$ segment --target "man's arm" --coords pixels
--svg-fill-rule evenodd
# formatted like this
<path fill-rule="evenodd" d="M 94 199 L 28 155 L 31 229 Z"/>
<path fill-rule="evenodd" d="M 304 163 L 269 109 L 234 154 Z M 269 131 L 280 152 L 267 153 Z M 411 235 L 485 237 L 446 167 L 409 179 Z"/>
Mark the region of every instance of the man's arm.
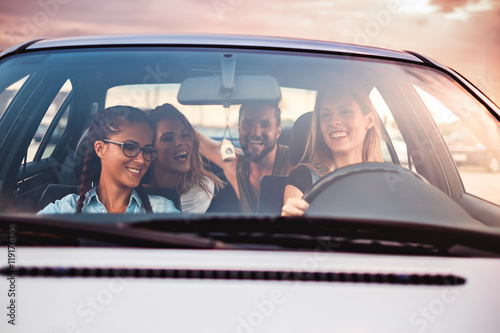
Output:
<path fill-rule="evenodd" d="M 242 149 L 235 149 L 236 155 L 236 159 L 232 161 L 226 162 L 223 161 L 220 151 L 220 147 L 221 143 L 197 131 L 198 136 L 200 144 L 200 153 L 205 157 L 218 166 L 223 170 L 226 177 L 229 182 L 232 186 L 236 193 L 239 199 L 239 191 L 236 174 L 236 168 L 237 164 L 238 156 L 242 154 Z"/>
<path fill-rule="evenodd" d="M 223 168 L 223 162 L 222 157 L 220 153 L 220 142 L 209 137 L 208 136 L 197 131 L 197 135 L 199 140 L 200 146 L 200 153 L 205 157 L 218 166 Z"/>

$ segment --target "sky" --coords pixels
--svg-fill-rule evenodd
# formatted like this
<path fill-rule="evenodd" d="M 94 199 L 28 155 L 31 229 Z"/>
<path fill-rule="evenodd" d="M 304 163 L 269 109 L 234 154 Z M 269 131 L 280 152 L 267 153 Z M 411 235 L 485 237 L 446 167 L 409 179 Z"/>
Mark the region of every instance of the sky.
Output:
<path fill-rule="evenodd" d="M 222 33 L 282 36 L 351 43 L 401 50 L 411 50 L 430 57 L 462 74 L 500 105 L 500 0 L 180 0 L 0 0 L 0 50 L 22 42 L 37 38 L 57 38 L 78 36 L 127 33 Z"/>

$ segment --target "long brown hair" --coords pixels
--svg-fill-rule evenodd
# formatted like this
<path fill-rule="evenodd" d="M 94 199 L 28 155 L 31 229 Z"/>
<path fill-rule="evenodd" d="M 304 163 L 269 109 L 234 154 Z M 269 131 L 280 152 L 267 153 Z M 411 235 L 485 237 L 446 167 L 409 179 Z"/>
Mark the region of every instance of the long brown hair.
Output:
<path fill-rule="evenodd" d="M 364 141 L 362 158 L 364 162 L 383 162 L 380 146 L 381 130 L 381 125 L 380 120 L 370 100 L 368 95 L 359 88 L 350 90 L 340 87 L 336 87 L 329 90 L 318 92 L 315 107 L 312 118 L 311 130 L 309 134 L 304 154 L 301 160 L 300 164 L 305 165 L 311 168 L 320 176 L 324 176 L 335 169 L 335 165 L 331 151 L 324 140 L 320 127 L 320 107 L 322 102 L 325 97 L 332 93 L 339 96 L 344 95 L 349 95 L 353 97 L 360 107 L 363 115 L 367 115 L 372 112 L 374 116 L 374 125 L 368 130 Z"/>
<path fill-rule="evenodd" d="M 94 147 L 94 142 L 106 139 L 115 134 L 120 133 L 122 126 L 126 124 L 141 123 L 145 123 L 149 125 L 154 132 L 154 129 L 147 116 L 144 112 L 136 108 L 128 106 L 113 106 L 105 109 L 98 113 L 92 122 L 88 130 L 87 143 L 88 144 L 82 172 L 80 179 L 80 192 L 77 207 L 77 213 L 81 213 L 86 194 L 93 186 L 97 185 L 100 179 L 101 169 L 101 163 L 100 159 L 96 153 Z M 152 210 L 149 198 L 141 182 L 135 189 L 143 204 L 146 211 L 151 214 Z"/>
<path fill-rule="evenodd" d="M 176 188 L 179 193 L 185 193 L 193 186 L 201 189 L 210 195 L 210 189 L 206 181 L 206 178 L 212 180 L 216 189 L 221 189 L 223 182 L 214 174 L 206 170 L 203 160 L 199 152 L 200 146 L 198 137 L 194 128 L 183 114 L 179 110 L 169 103 L 166 103 L 157 107 L 149 112 L 149 116 L 152 123 L 156 125 L 160 121 L 167 119 L 172 119 L 180 121 L 188 131 L 190 139 L 192 143 L 192 147 L 190 159 L 190 168 L 188 172 L 182 175 L 177 183 Z M 156 166 L 153 162 L 152 169 Z"/>

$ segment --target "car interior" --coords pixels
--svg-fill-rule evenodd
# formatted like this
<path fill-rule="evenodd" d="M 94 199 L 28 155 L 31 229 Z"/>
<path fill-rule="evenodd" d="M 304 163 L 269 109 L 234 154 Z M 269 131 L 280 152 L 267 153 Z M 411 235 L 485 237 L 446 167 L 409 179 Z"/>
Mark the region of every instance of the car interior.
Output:
<path fill-rule="evenodd" d="M 12 184 L 23 191 L 21 204 L 24 212 L 28 211 L 35 212 L 40 210 L 48 204 L 69 194 L 78 192 L 78 182 L 83 166 L 83 159 L 87 148 L 85 144 L 86 131 L 84 131 L 77 143 L 73 155 L 71 148 L 67 148 L 68 153 L 60 167 L 52 167 L 48 170 L 43 168 L 43 165 L 54 166 L 55 162 L 49 163 L 43 160 L 22 165 L 17 175 L 20 180 Z M 298 164 L 304 152 L 311 119 L 312 111 L 304 113 L 292 126 L 284 127 L 278 143 L 290 147 L 292 165 Z M 265 176 L 261 183 L 258 214 L 279 215 L 283 202 L 283 193 L 286 182 L 286 176 Z M 239 213 L 239 202 L 231 185 L 226 181 L 223 189 L 217 192 L 207 212 L 212 213 Z M 148 193 L 163 196 L 173 201 L 177 209 L 181 208 L 179 194 L 175 189 L 161 188 L 146 188 Z M 40 141 L 42 145 L 49 143 L 56 127 L 56 123 L 61 119 L 61 110 L 50 125 Z M 204 158 L 206 167 L 220 178 L 226 180 L 223 171 L 217 166 Z M 60 182 L 44 184 L 44 181 L 50 180 L 47 170 Z M 63 135 L 59 140 L 65 140 Z M 397 161 L 397 156 L 393 153 L 394 157 Z M 65 137 L 69 135 L 64 133 Z"/>

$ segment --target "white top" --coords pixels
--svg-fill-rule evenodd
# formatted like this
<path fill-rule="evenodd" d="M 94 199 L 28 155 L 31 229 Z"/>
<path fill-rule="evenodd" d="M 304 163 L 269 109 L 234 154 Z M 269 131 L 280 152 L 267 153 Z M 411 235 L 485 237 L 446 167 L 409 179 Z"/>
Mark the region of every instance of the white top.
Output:
<path fill-rule="evenodd" d="M 206 177 L 203 181 L 207 184 L 210 193 L 208 195 L 203 189 L 192 186 L 189 191 L 181 195 L 180 198 L 182 213 L 205 213 L 210 205 L 214 194 L 214 182 Z"/>

